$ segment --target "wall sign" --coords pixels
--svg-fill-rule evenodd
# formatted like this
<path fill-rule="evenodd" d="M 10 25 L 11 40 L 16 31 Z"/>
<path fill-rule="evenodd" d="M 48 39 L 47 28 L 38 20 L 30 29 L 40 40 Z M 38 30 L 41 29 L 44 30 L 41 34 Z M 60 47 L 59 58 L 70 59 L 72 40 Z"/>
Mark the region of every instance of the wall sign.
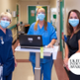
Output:
<path fill-rule="evenodd" d="M 34 16 L 35 14 L 35 10 L 31 10 L 31 16 Z"/>

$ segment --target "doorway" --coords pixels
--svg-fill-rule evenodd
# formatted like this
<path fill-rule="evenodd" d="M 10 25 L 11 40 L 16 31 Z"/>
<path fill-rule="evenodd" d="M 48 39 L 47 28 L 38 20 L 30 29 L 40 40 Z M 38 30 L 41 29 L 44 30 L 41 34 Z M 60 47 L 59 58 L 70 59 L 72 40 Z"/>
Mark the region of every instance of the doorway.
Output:
<path fill-rule="evenodd" d="M 36 17 L 36 11 L 39 6 L 33 6 L 28 6 L 28 24 L 30 24 L 30 25 L 35 22 L 36 22 L 37 18 Z M 41 7 L 45 9 L 45 13 L 46 15 L 45 19 L 47 22 L 47 6 L 40 6 Z"/>

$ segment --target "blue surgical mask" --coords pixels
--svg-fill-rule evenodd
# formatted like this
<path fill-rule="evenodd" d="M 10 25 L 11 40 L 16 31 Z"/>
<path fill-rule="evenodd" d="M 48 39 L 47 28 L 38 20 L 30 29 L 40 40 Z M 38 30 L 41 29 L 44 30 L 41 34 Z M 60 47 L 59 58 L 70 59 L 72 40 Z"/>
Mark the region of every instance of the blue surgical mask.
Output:
<path fill-rule="evenodd" d="M 69 19 L 69 22 L 72 27 L 76 27 L 79 23 L 79 19 Z"/>
<path fill-rule="evenodd" d="M 37 15 L 37 16 L 40 21 L 43 21 L 45 17 L 45 14 L 41 13 Z"/>
<path fill-rule="evenodd" d="M 1 20 L 0 24 L 2 28 L 7 28 L 10 24 L 10 22 L 8 21 Z"/>

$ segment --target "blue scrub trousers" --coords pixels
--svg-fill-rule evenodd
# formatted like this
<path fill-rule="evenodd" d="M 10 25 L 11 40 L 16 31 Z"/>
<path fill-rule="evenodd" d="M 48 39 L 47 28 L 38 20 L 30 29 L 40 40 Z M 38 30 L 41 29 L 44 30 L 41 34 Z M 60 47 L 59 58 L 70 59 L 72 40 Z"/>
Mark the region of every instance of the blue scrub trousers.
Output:
<path fill-rule="evenodd" d="M 51 61 L 44 63 L 40 63 L 41 71 L 41 79 L 39 80 L 42 80 L 42 73 L 43 75 L 43 80 L 51 80 L 51 75 L 53 63 L 54 61 L 52 59 Z M 35 68 L 34 70 L 35 66 L 35 63 L 32 63 L 33 69 L 34 74 L 35 72 Z"/>
<path fill-rule="evenodd" d="M 12 80 L 12 73 L 11 73 L 7 76 L 3 77 L 3 80 Z"/>

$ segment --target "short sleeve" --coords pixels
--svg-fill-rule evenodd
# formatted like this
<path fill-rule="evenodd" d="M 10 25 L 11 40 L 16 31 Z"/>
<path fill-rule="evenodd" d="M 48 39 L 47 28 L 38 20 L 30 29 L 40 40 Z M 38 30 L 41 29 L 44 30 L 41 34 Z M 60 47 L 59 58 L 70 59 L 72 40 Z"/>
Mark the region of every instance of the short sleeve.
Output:
<path fill-rule="evenodd" d="M 9 37 L 12 37 L 13 39 L 12 31 L 9 29 L 7 29 L 7 30 Z"/>
<path fill-rule="evenodd" d="M 29 28 L 27 35 L 31 35 L 33 32 L 34 22 Z"/>
<path fill-rule="evenodd" d="M 52 25 L 51 28 L 51 41 L 53 39 L 57 39 L 57 37 L 55 29 Z"/>
<path fill-rule="evenodd" d="M 12 36 L 12 32 L 9 28 L 8 30 L 8 34 Z"/>
<path fill-rule="evenodd" d="M 10 39 L 11 43 L 13 41 L 13 37 L 12 32 L 10 29 L 7 29 L 8 35 Z"/>
<path fill-rule="evenodd" d="M 80 40 L 80 29 L 77 34 L 77 39 Z"/>

